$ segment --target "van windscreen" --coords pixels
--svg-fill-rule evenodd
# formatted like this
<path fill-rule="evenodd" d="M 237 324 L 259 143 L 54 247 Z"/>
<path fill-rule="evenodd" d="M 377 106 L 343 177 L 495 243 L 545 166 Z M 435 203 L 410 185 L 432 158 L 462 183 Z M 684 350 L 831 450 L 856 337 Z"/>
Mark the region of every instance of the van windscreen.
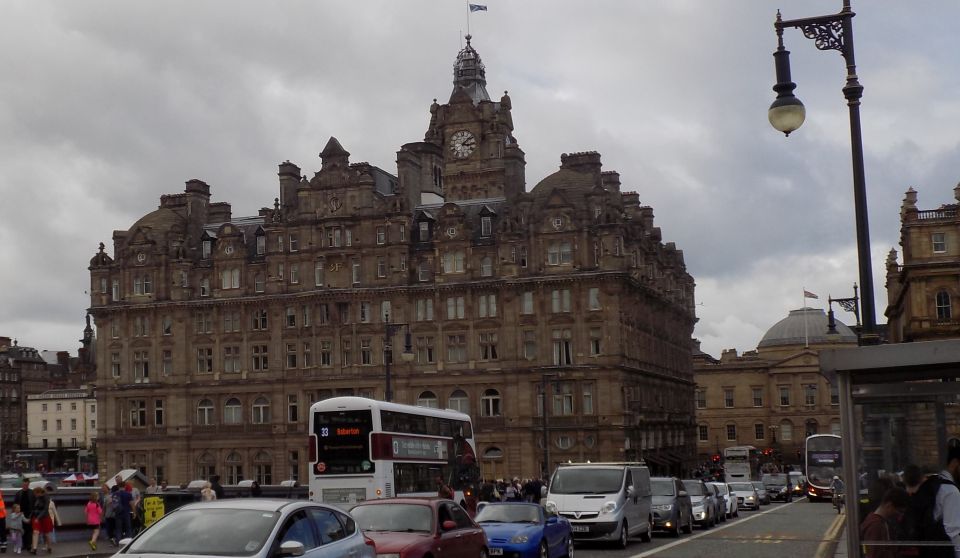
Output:
<path fill-rule="evenodd" d="M 622 469 L 611 469 L 580 467 L 561 467 L 555 472 L 550 488 L 550 492 L 556 494 L 605 494 L 618 493 L 622 487 L 624 473 Z"/>

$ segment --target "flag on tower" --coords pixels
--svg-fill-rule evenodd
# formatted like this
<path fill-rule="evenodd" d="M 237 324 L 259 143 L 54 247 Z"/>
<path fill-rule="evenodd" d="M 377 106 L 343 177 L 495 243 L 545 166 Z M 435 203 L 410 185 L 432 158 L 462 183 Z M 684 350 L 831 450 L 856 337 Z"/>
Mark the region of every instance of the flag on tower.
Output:
<path fill-rule="evenodd" d="M 474 4 L 469 4 L 469 8 L 470 12 L 483 11 L 487 11 L 487 7 L 486 5 Z"/>
<path fill-rule="evenodd" d="M 819 297 L 815 294 L 806 290 L 803 290 L 803 295 L 805 299 L 809 298 L 810 299 L 818 299 Z"/>

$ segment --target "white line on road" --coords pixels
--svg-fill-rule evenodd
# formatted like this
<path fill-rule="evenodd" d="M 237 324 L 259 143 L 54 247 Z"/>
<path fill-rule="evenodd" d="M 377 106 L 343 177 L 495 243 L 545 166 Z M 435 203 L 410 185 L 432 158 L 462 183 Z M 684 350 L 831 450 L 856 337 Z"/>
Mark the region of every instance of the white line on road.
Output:
<path fill-rule="evenodd" d="M 642 553 L 631 556 L 630 558 L 645 558 L 651 556 L 668 549 L 697 539 L 706 535 L 711 535 L 730 527 L 737 526 L 773 511 L 779 510 L 787 506 L 792 505 L 806 498 L 802 498 L 776 507 L 772 507 L 765 511 L 754 514 L 739 521 L 728 523 L 727 525 L 709 530 L 703 530 L 698 534 L 681 539 Z"/>

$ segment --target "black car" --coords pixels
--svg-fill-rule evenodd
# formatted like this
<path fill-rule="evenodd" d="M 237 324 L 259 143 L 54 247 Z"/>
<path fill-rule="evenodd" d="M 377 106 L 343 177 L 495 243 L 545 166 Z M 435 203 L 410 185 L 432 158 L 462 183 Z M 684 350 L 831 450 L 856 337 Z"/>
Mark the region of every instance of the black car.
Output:
<path fill-rule="evenodd" d="M 785 501 L 790 501 L 792 496 L 787 488 L 788 482 L 788 476 L 784 473 L 776 473 L 772 474 L 764 474 L 761 479 L 763 486 L 771 500 Z"/>

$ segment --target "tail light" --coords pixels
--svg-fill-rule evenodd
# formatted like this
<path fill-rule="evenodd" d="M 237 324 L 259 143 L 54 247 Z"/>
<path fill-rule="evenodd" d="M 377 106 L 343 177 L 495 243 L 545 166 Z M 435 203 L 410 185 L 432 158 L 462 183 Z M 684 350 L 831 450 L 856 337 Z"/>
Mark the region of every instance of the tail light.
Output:
<path fill-rule="evenodd" d="M 376 546 L 374 541 L 366 535 L 364 534 L 363 536 L 365 545 L 366 545 L 370 547 L 374 550 L 375 553 L 376 549 Z"/>

